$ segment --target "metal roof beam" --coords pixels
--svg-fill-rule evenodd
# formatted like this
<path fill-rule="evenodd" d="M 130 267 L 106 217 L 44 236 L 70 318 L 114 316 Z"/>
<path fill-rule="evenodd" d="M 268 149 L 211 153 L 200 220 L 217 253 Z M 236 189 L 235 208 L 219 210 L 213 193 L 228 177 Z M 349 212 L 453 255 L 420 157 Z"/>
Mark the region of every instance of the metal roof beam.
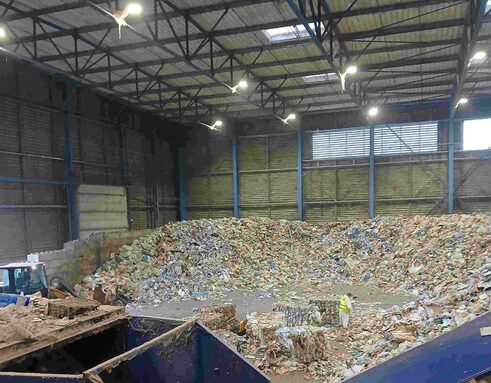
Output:
<path fill-rule="evenodd" d="M 425 81 L 408 83 L 389 86 L 381 86 L 366 89 L 367 94 L 373 94 L 389 92 L 402 90 L 421 89 L 444 86 L 450 87 L 452 84 L 452 80 L 440 80 L 438 81 Z M 322 92 L 290 95 L 284 95 L 283 99 L 293 100 L 303 98 L 341 96 L 344 94 L 337 91 L 320 91 Z M 278 91 L 281 92 L 314 88 L 319 87 L 319 84 L 315 84 L 318 86 L 310 86 L 313 84 L 303 84 L 299 85 L 279 88 Z M 224 100 L 223 103 L 218 102 L 213 105 L 237 105 L 246 103 L 242 100 Z M 216 99 L 223 99 L 230 95 L 218 94 L 220 95 L 204 96 L 199 97 L 205 100 Z M 158 103 L 158 99 L 154 101 L 143 101 L 138 104 L 140 105 L 151 105 Z M 444 92 L 448 93 L 448 89 L 443 90 L 433 90 L 438 94 Z M 433 91 L 421 91 L 424 93 L 429 93 Z"/>
<path fill-rule="evenodd" d="M 262 84 L 261 89 L 261 95 L 264 91 L 271 92 L 271 97 L 276 97 L 275 93 L 268 85 L 264 83 L 262 78 L 257 75 L 232 52 L 227 49 L 221 42 L 215 39 L 213 34 L 205 30 L 205 28 L 192 17 L 176 6 L 169 0 L 159 0 L 167 5 L 176 12 L 181 14 L 186 20 L 188 22 L 195 26 L 201 33 L 208 34 L 208 40 L 210 45 L 210 49 L 213 49 L 213 44 L 217 47 L 229 57 L 230 63 L 229 68 L 225 68 L 230 72 L 230 86 L 234 86 L 242 78 L 233 78 L 235 70 L 234 65 L 234 61 L 245 73 L 247 79 L 252 78 L 256 83 Z M 249 90 L 246 95 L 239 95 L 250 102 L 251 98 L 255 92 L 254 90 Z M 214 51 L 212 57 L 210 54 L 210 61 L 212 62 L 214 58 Z M 280 96 L 280 101 L 283 101 Z"/>
<path fill-rule="evenodd" d="M 12 15 L 5 17 L 5 21 L 10 21 L 25 18 L 39 17 L 45 15 L 51 15 L 55 13 L 72 10 L 88 7 L 89 5 L 86 0 L 78 0 L 70 3 L 47 7 L 35 9 L 26 12 L 22 15 Z M 230 8 L 234 8 L 260 4 L 268 2 L 271 0 L 239 0 L 237 1 L 232 1 L 228 3 L 223 3 L 213 4 L 188 8 L 185 10 L 191 15 L 224 10 L 226 7 Z M 153 16 L 146 16 L 137 21 L 139 23 L 143 23 L 153 21 Z M 94 4 L 101 4 L 111 2 L 107 0 L 90 0 Z M 180 16 L 176 13 L 171 13 L 166 17 L 174 18 Z M 161 15 L 157 20 L 164 20 L 165 16 Z"/>
<path fill-rule="evenodd" d="M 440 40 L 427 42 L 405 43 L 400 43 L 390 47 L 380 47 L 369 49 L 362 53 L 366 54 L 364 55 L 392 52 L 404 51 L 426 47 L 453 46 L 461 43 L 461 38 L 456 39 Z M 309 38 L 307 41 L 293 41 L 279 42 L 274 44 L 262 45 L 238 49 L 230 50 L 230 54 L 238 55 L 250 53 L 259 53 L 261 50 L 266 51 L 271 51 L 298 46 L 304 46 L 312 43 Z M 183 62 L 183 58 L 178 57 L 166 59 L 156 59 L 139 62 L 140 67 L 152 66 L 159 65 L 163 62 L 167 64 Z M 104 65 L 100 67 L 93 67 L 83 72 L 86 74 L 104 73 L 107 69 Z M 209 58 L 209 53 L 202 53 L 195 56 L 196 60 L 204 60 Z M 52 56 L 44 56 L 44 62 L 59 60 L 59 56 L 54 55 Z M 219 58 L 229 57 L 228 53 L 223 52 L 216 52 L 214 57 Z M 123 64 L 119 65 L 113 65 L 113 70 L 125 70 L 129 68 Z M 351 57 L 359 54 L 363 51 L 349 51 L 348 54 Z M 242 69 L 249 64 L 244 64 L 235 68 Z M 491 36 L 484 36 L 490 40 Z"/>
<path fill-rule="evenodd" d="M 359 72 L 383 69 L 395 68 L 409 66 L 429 64 L 445 62 L 451 62 L 457 60 L 457 55 L 444 55 L 442 56 L 438 56 L 423 58 L 418 58 L 395 61 L 389 61 L 360 66 L 359 67 Z M 306 61 L 306 58 L 300 58 L 288 60 L 259 63 L 249 67 L 252 70 L 268 68 L 278 66 L 299 64 L 307 62 L 322 62 L 326 58 L 323 56 L 315 56 Z M 173 80 L 181 78 L 188 78 L 192 76 L 199 76 L 200 72 L 187 72 L 158 76 L 163 80 Z M 276 79 L 281 79 L 290 77 L 295 74 L 287 72 L 276 75 L 278 76 L 266 76 L 261 80 L 268 81 Z M 130 79 L 126 79 L 121 81 L 113 81 L 113 86 L 131 84 L 134 82 Z M 105 87 L 109 85 L 106 81 L 105 83 L 97 83 L 92 87 Z M 151 80 L 150 78 L 140 78 L 140 82 L 147 82 Z M 332 69 L 323 69 L 320 73 L 332 72 Z M 228 69 L 223 69 L 221 70 L 217 70 L 217 73 L 226 73 Z M 358 81 L 351 81 L 352 84 Z"/>
<path fill-rule="evenodd" d="M 474 49 L 479 39 L 479 35 L 486 10 L 487 0 L 471 0 L 469 4 L 469 20 L 464 28 L 461 49 L 457 64 L 457 71 L 454 80 L 453 90 L 450 98 L 449 113 L 449 118 L 452 119 L 455 113 L 456 105 L 457 102 L 461 97 L 469 68 L 468 68 L 471 58 L 474 53 Z"/>
<path fill-rule="evenodd" d="M 298 25 L 298 19 L 290 19 L 274 22 L 270 22 L 240 27 L 218 30 L 214 32 L 214 37 L 229 36 L 243 33 L 254 32 L 274 28 L 294 25 Z M 71 34 L 76 33 L 89 33 L 104 30 L 117 28 L 116 22 L 106 22 L 102 23 L 84 26 L 77 28 L 68 29 L 67 33 Z M 65 36 L 66 34 L 62 32 L 51 32 L 49 33 L 39 34 L 35 36 L 25 36 L 11 41 L 11 44 L 26 43 Z M 351 11 L 347 13 L 341 12 L 330 13 L 321 17 L 322 21 L 336 20 L 342 18 L 349 17 Z M 153 22 L 155 18 L 152 14 L 151 16 L 142 17 L 140 20 L 134 20 L 131 24 L 136 25 L 147 22 Z M 455 19 L 443 21 L 435 23 L 430 23 L 419 25 L 424 28 L 433 25 L 438 25 L 445 22 L 449 27 L 455 23 Z M 161 44 L 166 44 L 177 43 L 176 38 L 170 37 L 156 41 Z M 189 34 L 189 40 L 201 40 L 207 36 L 200 33 Z M 157 20 L 163 20 L 181 16 L 177 13 L 174 13 L 173 17 L 167 16 L 160 14 L 157 15 Z M 122 44 L 116 49 L 121 50 L 132 49 L 133 44 Z M 367 14 L 372 14 L 377 12 L 378 7 L 366 8 Z M 305 17 L 305 20 L 309 23 L 316 21 L 316 17 Z M 180 41 L 185 41 L 185 36 L 178 36 Z M 437 1 L 427 0 L 426 3 L 440 3 Z M 151 46 L 152 45 L 137 45 L 139 48 Z M 221 9 L 225 9 L 228 3 L 224 3 Z M 2 3 L 1 5 L 9 8 L 8 4 Z M 417 2 L 418 6 L 422 6 L 422 2 Z M 356 33 L 369 33 L 370 31 Z M 442 28 L 446 26 L 439 26 Z"/>
<path fill-rule="evenodd" d="M 148 81 L 154 81 L 163 85 L 168 89 L 171 89 L 184 96 L 189 96 L 177 87 L 164 81 L 154 74 L 139 68 L 137 63 L 130 63 L 123 58 L 103 48 L 89 39 L 83 36 L 79 33 L 75 33 L 70 35 L 66 29 L 50 21 L 37 17 L 36 21 L 39 25 L 43 24 L 55 29 L 57 29 L 66 36 L 71 36 L 91 46 L 98 52 L 113 58 L 133 68 L 136 76 L 136 82 L 138 87 L 138 71 L 147 77 Z M 0 4 L 9 9 L 20 14 L 24 14 L 25 12 L 11 4 L 4 4 L 4 2 L 0 2 Z M 107 84 L 110 91 L 111 89 L 111 84 Z M 77 76 L 83 83 L 84 79 Z M 210 107 L 209 105 L 205 105 L 206 107 Z M 135 81 L 131 80 L 133 84 Z M 51 41 L 54 45 L 55 42 Z M 77 55 L 76 59 L 78 59 Z"/>
<path fill-rule="evenodd" d="M 340 36 L 340 40 L 345 42 L 363 38 L 384 36 L 416 32 L 428 30 L 462 26 L 466 24 L 467 20 L 463 17 L 458 19 L 454 19 L 444 20 L 426 23 L 391 27 L 385 27 L 378 29 L 348 33 L 346 33 Z"/>
<path fill-rule="evenodd" d="M 418 77 L 422 77 L 422 72 L 416 72 L 396 71 L 392 74 L 384 76 L 378 76 L 376 80 L 377 81 L 405 78 Z M 286 86 L 281 88 L 282 91 L 325 86 L 329 84 L 337 84 L 339 80 L 335 80 L 318 82 L 314 83 L 303 83 L 298 85 Z M 288 80 L 300 78 L 306 76 L 320 74 L 325 74 L 325 71 L 306 71 L 308 72 L 292 73 L 285 78 Z M 203 84 L 190 85 L 179 87 L 183 90 L 202 89 L 208 89 L 218 87 L 213 83 L 207 83 Z M 454 70 L 450 69 L 441 69 L 437 70 L 425 71 L 424 74 L 429 76 L 433 75 L 437 76 L 452 75 L 454 74 Z M 263 81 L 284 80 L 285 76 L 269 76 L 263 77 Z M 134 96 L 135 92 L 120 92 L 120 96 L 127 97 Z M 151 89 L 144 93 L 147 95 L 152 95 L 160 93 L 155 89 Z M 367 76 L 362 78 L 358 78 L 353 82 L 362 82 L 369 79 L 371 77 Z M 227 94 L 216 94 L 210 95 L 210 98 L 221 97 L 231 94 Z"/>
<path fill-rule="evenodd" d="M 356 107 L 363 108 L 363 106 L 358 105 L 351 99 L 340 99 L 325 101 L 314 101 L 324 97 L 332 97 L 332 94 L 327 94 L 319 93 L 309 96 L 290 96 L 288 99 L 293 102 L 303 100 L 304 102 L 297 105 L 295 109 L 299 111 L 302 109 L 306 109 L 317 106 L 323 106 L 342 105 L 351 104 Z M 419 96 L 419 100 L 423 101 L 429 97 L 433 98 L 436 96 L 442 96 L 443 99 L 448 94 L 448 90 L 437 91 L 431 90 L 430 91 L 413 93 L 405 94 L 407 93 L 393 94 L 390 95 L 390 100 Z M 252 110 L 256 112 L 260 112 L 263 110 L 268 110 L 272 111 L 273 107 L 270 105 L 260 109 L 251 109 L 231 110 L 230 113 Z M 237 107 L 241 105 L 241 103 L 232 103 L 228 104 L 217 104 L 220 105 L 227 105 L 231 108 Z M 374 102 L 378 100 L 378 97 L 374 97 L 370 98 L 367 98 L 367 102 Z M 178 109 L 175 107 L 171 107 L 165 111 L 169 113 Z M 205 110 L 203 107 L 197 110 Z M 311 102 L 307 101 L 311 98 Z"/>

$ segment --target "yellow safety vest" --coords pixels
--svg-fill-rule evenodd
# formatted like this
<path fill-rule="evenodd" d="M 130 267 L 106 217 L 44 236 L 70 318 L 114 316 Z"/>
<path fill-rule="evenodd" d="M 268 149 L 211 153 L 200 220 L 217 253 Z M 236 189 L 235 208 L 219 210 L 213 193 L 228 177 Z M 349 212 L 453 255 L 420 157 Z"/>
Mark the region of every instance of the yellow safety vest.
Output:
<path fill-rule="evenodd" d="M 350 310 L 348 306 L 347 301 L 349 299 L 347 296 L 343 296 L 340 301 L 339 307 L 339 311 L 343 313 L 349 314 L 350 312 Z"/>

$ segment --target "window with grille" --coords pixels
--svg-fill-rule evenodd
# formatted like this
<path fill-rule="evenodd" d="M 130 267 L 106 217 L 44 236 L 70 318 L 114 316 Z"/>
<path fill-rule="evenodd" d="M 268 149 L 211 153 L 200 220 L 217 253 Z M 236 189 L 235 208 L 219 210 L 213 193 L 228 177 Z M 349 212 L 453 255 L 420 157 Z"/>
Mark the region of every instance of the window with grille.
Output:
<path fill-rule="evenodd" d="M 434 122 L 425 123 L 376 126 L 374 129 L 375 149 L 375 155 L 388 155 L 414 153 L 433 152 L 438 150 L 438 124 Z M 360 127 L 358 128 L 347 128 L 326 130 L 313 133 L 312 140 L 313 160 L 336 159 L 354 157 L 361 157 L 369 155 L 370 127 Z"/>

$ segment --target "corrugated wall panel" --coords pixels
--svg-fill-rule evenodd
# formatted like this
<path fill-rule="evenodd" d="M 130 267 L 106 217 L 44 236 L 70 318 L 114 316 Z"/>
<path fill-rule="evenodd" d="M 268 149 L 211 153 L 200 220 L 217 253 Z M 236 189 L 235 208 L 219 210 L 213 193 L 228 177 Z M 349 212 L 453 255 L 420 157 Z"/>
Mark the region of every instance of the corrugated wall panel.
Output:
<path fill-rule="evenodd" d="M 239 147 L 238 151 L 239 163 L 239 168 L 242 172 L 242 170 L 250 170 L 267 169 L 267 138 L 253 138 L 239 137 Z"/>
<path fill-rule="evenodd" d="M 0 230 L 1 256 L 1 263 L 7 263 L 11 261 L 22 259 L 27 253 L 26 229 L 23 211 L 3 211 L 0 215 L 0 226 L 3 230 Z"/>
<path fill-rule="evenodd" d="M 433 177 L 433 175 L 425 168 L 419 165 L 413 165 L 413 187 L 414 197 L 435 197 L 440 196 L 444 193 L 445 187 Z M 432 172 L 438 175 L 442 180 L 446 180 L 447 176 L 447 168 L 446 163 L 436 163 L 431 165 Z"/>
<path fill-rule="evenodd" d="M 246 173 L 244 174 L 240 174 L 239 183 L 241 184 L 239 185 L 241 196 L 241 205 L 247 206 L 248 205 L 268 205 L 268 174 L 262 173 Z"/>
<path fill-rule="evenodd" d="M 188 187 L 188 194 L 189 192 L 188 200 L 189 205 L 210 205 L 209 186 L 209 176 L 196 176 L 189 178 Z"/>

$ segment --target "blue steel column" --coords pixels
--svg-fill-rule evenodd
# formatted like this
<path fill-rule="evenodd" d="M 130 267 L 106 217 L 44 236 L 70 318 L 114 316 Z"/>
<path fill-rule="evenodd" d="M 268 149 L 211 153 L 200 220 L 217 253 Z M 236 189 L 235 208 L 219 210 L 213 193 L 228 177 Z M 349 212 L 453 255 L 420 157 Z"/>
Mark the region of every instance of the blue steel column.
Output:
<path fill-rule="evenodd" d="M 447 172 L 448 170 L 447 179 L 447 184 L 448 204 L 447 208 L 448 214 L 452 214 L 454 210 L 454 163 L 455 141 L 454 137 L 455 133 L 455 125 L 452 116 L 449 121 L 448 130 L 448 155 Z"/>
<path fill-rule="evenodd" d="M 240 218 L 240 204 L 239 181 L 238 163 L 237 156 L 237 137 L 234 131 L 232 139 L 232 165 L 233 187 L 233 195 L 234 211 L 234 215 L 236 218 Z"/>
<path fill-rule="evenodd" d="M 304 144 L 303 133 L 300 126 L 297 129 L 297 213 L 298 219 L 302 221 L 304 217 L 303 210 L 303 170 L 304 148 Z"/>
<path fill-rule="evenodd" d="M 182 148 L 178 148 L 177 158 L 178 162 L 178 172 L 179 194 L 180 218 L 181 221 L 188 219 L 187 202 L 186 179 L 185 169 L 186 161 L 186 156 L 185 149 L 181 147 Z"/>
<path fill-rule="evenodd" d="M 64 137 L 64 150 L 66 166 L 66 180 L 67 200 L 69 219 L 69 230 L 70 240 L 76 240 L 78 237 L 78 224 L 77 213 L 76 198 L 74 180 L 74 169 L 72 148 L 71 127 L 70 128 L 69 110 L 70 98 L 68 94 L 67 83 L 63 82 L 63 107 Z"/>
<path fill-rule="evenodd" d="M 372 125 L 370 126 L 369 149 L 369 217 L 374 219 L 375 213 L 375 151 L 374 147 L 375 143 L 374 126 Z"/>

